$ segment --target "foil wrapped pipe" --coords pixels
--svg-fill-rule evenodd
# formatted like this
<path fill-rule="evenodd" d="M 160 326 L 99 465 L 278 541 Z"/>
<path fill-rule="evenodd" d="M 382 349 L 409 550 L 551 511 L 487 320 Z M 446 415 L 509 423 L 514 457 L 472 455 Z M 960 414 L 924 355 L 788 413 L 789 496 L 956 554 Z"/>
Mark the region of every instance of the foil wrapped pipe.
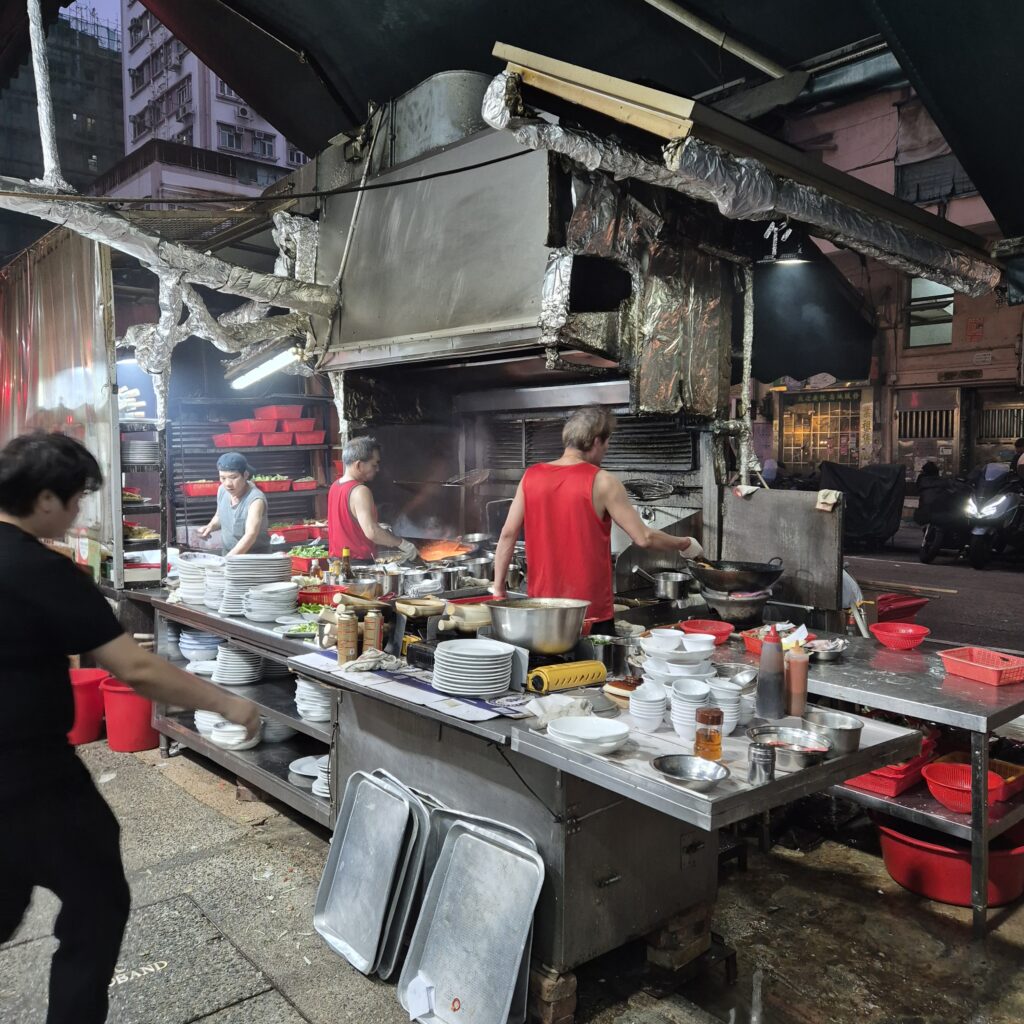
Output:
<path fill-rule="evenodd" d="M 40 0 L 27 0 L 27 9 L 34 78 L 37 98 L 37 117 L 42 148 L 44 176 L 35 183 L 56 192 L 73 193 L 77 190 L 64 179 L 60 167 L 51 91 L 47 47 Z"/>
<path fill-rule="evenodd" d="M 556 249 L 549 253 L 542 283 L 540 322 L 541 332 L 541 339 L 546 346 L 556 345 L 559 339 L 560 331 L 567 324 L 569 313 L 569 299 L 573 257 L 567 249 Z"/>

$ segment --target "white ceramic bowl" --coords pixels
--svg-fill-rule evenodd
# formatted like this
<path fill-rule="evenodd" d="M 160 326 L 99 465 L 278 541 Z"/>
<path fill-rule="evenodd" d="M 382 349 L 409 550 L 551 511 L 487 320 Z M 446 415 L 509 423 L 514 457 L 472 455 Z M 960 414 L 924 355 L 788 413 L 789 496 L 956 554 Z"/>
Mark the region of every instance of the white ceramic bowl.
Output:
<path fill-rule="evenodd" d="M 677 650 L 681 647 L 683 637 L 680 633 L 673 637 L 643 637 L 639 638 L 640 645 L 645 654 L 657 657 L 661 657 L 665 653 Z"/>
<path fill-rule="evenodd" d="M 707 684 L 700 680 L 696 679 L 685 679 L 677 679 L 673 685 L 673 696 L 685 699 L 690 698 L 695 698 L 702 701 L 706 700 L 710 693 L 710 689 Z"/>
<path fill-rule="evenodd" d="M 716 639 L 714 635 L 710 634 L 688 633 L 690 634 L 683 634 L 683 648 L 687 651 L 693 652 L 698 651 L 710 651 L 715 647 Z"/>
<path fill-rule="evenodd" d="M 681 646 L 682 632 L 673 628 L 656 628 L 650 630 L 650 637 L 668 641 L 675 647 Z"/>
<path fill-rule="evenodd" d="M 548 726 L 548 733 L 557 737 L 580 742 L 609 742 L 617 739 L 625 740 L 630 732 L 627 725 L 595 716 L 571 716 L 553 720 Z"/>
<path fill-rule="evenodd" d="M 255 747 L 261 742 L 261 732 L 257 731 L 256 735 L 249 740 L 245 740 L 245 728 L 234 723 L 224 721 L 215 723 L 212 728 L 209 737 L 213 743 L 226 749 L 237 750 L 247 750 Z"/>
<path fill-rule="evenodd" d="M 653 650 L 645 653 L 647 660 L 652 658 L 670 665 L 692 665 L 708 660 L 711 652 L 701 650 L 695 651 L 688 651 L 681 648 L 673 650 L 671 649 Z"/>
<path fill-rule="evenodd" d="M 633 719 L 637 729 L 641 732 L 648 734 L 653 733 L 662 727 L 663 723 L 663 716 L 659 716 L 651 718 L 642 718 L 632 715 Z"/>
<path fill-rule="evenodd" d="M 698 677 L 710 679 L 717 679 L 718 677 L 709 660 L 705 660 L 695 664 L 686 664 L 673 666 L 679 671 L 673 673 L 677 678 L 690 677 Z"/>

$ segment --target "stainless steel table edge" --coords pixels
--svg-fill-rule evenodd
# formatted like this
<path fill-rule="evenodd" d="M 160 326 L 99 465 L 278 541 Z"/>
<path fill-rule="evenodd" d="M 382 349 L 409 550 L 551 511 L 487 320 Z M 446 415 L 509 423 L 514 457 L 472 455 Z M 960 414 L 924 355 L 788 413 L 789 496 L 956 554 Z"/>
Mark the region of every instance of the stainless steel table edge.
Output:
<path fill-rule="evenodd" d="M 852 754 L 792 773 L 778 773 L 773 783 L 736 793 L 700 795 L 668 781 L 654 780 L 600 757 L 571 749 L 520 725 L 512 725 L 512 750 L 605 788 L 706 831 L 713 831 L 808 794 L 827 789 L 835 783 L 881 765 L 912 756 L 921 745 L 918 731 L 889 726 L 896 733 Z"/>
<path fill-rule="evenodd" d="M 333 687 L 373 698 L 383 703 L 397 707 L 455 729 L 477 736 L 502 747 L 510 746 L 512 721 L 502 717 L 479 722 L 469 722 L 457 719 L 424 706 L 411 703 L 393 695 L 381 692 L 373 685 L 359 683 L 352 677 L 356 674 L 342 676 L 326 671 L 314 669 L 290 660 L 287 666 L 294 672 Z M 441 699 L 444 694 L 437 694 Z"/>

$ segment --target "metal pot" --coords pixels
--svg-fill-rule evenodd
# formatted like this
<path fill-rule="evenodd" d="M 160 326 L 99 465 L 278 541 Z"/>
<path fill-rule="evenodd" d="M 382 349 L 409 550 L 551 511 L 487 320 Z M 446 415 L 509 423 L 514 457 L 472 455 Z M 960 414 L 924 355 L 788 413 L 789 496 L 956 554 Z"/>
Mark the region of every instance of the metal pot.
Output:
<path fill-rule="evenodd" d="M 828 710 L 808 707 L 803 714 L 803 724 L 804 728 L 831 740 L 834 746 L 829 758 L 852 753 L 858 751 L 864 722 L 855 716 Z"/>
<path fill-rule="evenodd" d="M 592 635 L 586 638 L 592 646 L 591 660 L 599 661 L 606 666 L 609 677 L 618 678 L 629 674 L 628 663 L 628 656 L 633 643 L 631 639 L 607 635 Z"/>
<path fill-rule="evenodd" d="M 405 569 L 402 573 L 401 587 L 400 594 L 408 594 L 409 588 L 426 580 L 428 576 L 428 570 L 424 569 Z"/>
<path fill-rule="evenodd" d="M 492 555 L 489 557 L 479 557 L 468 559 L 461 563 L 462 570 L 468 575 L 475 578 L 493 580 L 494 576 L 494 559 Z"/>
<path fill-rule="evenodd" d="M 529 598 L 496 601 L 489 604 L 493 634 L 498 639 L 540 654 L 562 654 L 572 649 L 579 639 L 589 603 L 585 600 L 554 598 Z"/>
<path fill-rule="evenodd" d="M 660 572 L 652 574 L 639 566 L 634 566 L 632 571 L 641 574 L 655 585 L 655 597 L 670 600 L 678 600 L 686 596 L 690 577 L 689 573 L 675 572 Z"/>
<path fill-rule="evenodd" d="M 429 580 L 434 580 L 442 584 L 444 591 L 449 591 L 457 589 L 460 579 L 466 571 L 464 565 L 456 566 L 442 566 L 428 570 L 426 576 Z"/>

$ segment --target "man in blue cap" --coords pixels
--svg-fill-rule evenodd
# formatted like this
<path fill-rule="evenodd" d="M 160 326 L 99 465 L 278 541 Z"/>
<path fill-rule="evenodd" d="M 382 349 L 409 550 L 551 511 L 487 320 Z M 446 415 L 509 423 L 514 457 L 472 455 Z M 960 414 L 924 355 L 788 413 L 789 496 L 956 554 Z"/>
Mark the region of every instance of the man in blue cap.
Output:
<path fill-rule="evenodd" d="M 226 452 L 218 460 L 220 486 L 217 496 L 217 510 L 210 522 L 199 530 L 200 537 L 208 537 L 216 528 L 221 530 L 223 554 L 230 555 L 269 553 L 270 547 L 269 524 L 267 501 L 264 495 L 252 481 L 253 470 L 244 455 L 238 452 Z"/>

